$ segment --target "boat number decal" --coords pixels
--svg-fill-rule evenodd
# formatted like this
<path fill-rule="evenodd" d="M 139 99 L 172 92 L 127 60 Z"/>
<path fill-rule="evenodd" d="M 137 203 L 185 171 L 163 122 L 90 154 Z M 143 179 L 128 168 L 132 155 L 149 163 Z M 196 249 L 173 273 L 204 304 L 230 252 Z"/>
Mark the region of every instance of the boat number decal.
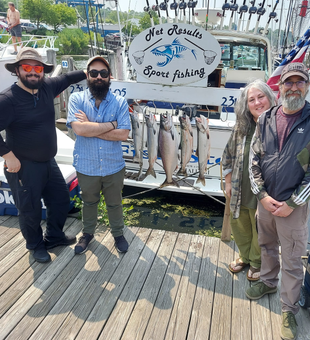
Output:
<path fill-rule="evenodd" d="M 68 61 L 64 60 L 62 62 L 62 68 L 68 68 Z"/>
<path fill-rule="evenodd" d="M 223 101 L 221 105 L 222 106 L 230 107 L 235 105 L 237 98 L 233 96 L 229 96 L 229 98 L 225 97 L 222 97 Z"/>
<path fill-rule="evenodd" d="M 122 88 L 120 91 L 120 89 L 116 89 L 112 92 L 114 93 L 124 97 L 126 96 L 126 88 Z"/>

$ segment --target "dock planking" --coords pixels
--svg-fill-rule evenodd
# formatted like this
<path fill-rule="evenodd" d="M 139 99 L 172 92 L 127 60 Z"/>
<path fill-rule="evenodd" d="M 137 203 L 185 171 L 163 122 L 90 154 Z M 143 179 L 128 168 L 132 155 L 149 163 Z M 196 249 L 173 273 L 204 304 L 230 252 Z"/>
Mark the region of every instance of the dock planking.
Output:
<path fill-rule="evenodd" d="M 251 284 L 246 278 L 247 268 L 237 275 L 232 275 L 228 269 L 228 263 L 238 257 L 238 250 L 234 242 L 223 242 L 219 239 L 199 235 L 179 234 L 175 232 L 134 227 L 126 228 L 125 234 L 130 246 L 128 253 L 120 254 L 115 250 L 113 238 L 107 229 L 101 226 L 96 234 L 96 239 L 85 254 L 74 255 L 73 247 L 59 247 L 51 251 L 52 262 L 45 264 L 35 262 L 30 254 L 25 248 L 25 242 L 19 230 L 17 217 L 0 216 L 0 339 L 20 340 L 33 339 L 84 339 L 127 340 L 131 339 L 220 340 L 240 339 L 249 340 L 280 340 L 281 310 L 279 292 L 256 301 L 251 301 L 246 298 L 244 292 Z M 310 310 L 302 310 L 296 315 L 299 327 L 298 340 L 310 340 Z M 67 218 L 65 229 L 68 234 L 79 234 L 82 226 L 80 220 Z"/>

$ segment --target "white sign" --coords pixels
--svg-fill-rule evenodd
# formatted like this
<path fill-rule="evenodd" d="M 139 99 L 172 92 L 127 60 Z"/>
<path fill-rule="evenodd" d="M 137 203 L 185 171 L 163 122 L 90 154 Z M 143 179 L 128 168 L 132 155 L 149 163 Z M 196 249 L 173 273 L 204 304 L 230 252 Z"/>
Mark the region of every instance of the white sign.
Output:
<path fill-rule="evenodd" d="M 179 23 L 169 24 L 170 23 L 152 27 L 139 34 L 132 42 L 129 49 L 129 59 L 136 71 L 151 83 L 158 83 L 168 85 L 180 85 L 187 84 L 199 81 L 205 78 L 218 66 L 221 56 L 221 50 L 218 41 L 208 32 L 198 27 L 191 25 Z"/>
<path fill-rule="evenodd" d="M 62 68 L 68 68 L 68 61 L 64 60 L 62 62 Z"/>

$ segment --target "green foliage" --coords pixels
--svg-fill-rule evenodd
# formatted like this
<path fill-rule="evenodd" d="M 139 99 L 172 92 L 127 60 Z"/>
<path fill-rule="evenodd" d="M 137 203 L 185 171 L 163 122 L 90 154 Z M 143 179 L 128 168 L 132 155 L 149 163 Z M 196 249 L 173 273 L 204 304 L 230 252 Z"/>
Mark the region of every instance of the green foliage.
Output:
<path fill-rule="evenodd" d="M 4 0 L 0 0 L 0 12 L 7 12 L 8 6 L 8 1 Z M 15 1 L 10 1 L 13 2 L 15 3 Z"/>
<path fill-rule="evenodd" d="M 142 31 L 146 29 L 151 27 L 152 26 L 151 23 L 150 15 L 147 13 L 145 13 L 143 17 L 139 19 L 139 24 L 142 30 Z M 157 12 L 151 11 L 151 14 L 155 25 L 157 25 L 159 24 L 159 20 Z"/>
<path fill-rule="evenodd" d="M 40 23 L 42 22 L 46 22 L 46 20 L 49 16 L 49 14 L 52 10 L 52 6 L 53 2 L 52 0 L 22 0 L 21 7 L 21 16 L 24 18 L 28 18 L 33 22 L 39 27 Z"/>
<path fill-rule="evenodd" d="M 108 214 L 105 201 L 103 196 L 101 192 L 101 196 L 100 201 L 98 205 L 98 222 L 107 226 L 109 226 L 109 223 Z M 123 207 L 123 213 L 124 223 L 125 225 L 129 225 L 131 221 L 129 214 L 130 211 L 133 210 L 133 206 L 127 207 Z M 80 212 L 80 218 L 82 214 L 81 211 L 83 206 L 83 202 L 80 198 L 75 195 L 71 200 L 75 201 L 75 205 L 74 203 L 75 208 L 81 209 Z"/>
<path fill-rule="evenodd" d="M 76 23 L 77 17 L 76 13 L 74 9 L 75 8 L 68 7 L 67 4 L 63 3 L 59 3 L 52 6 L 46 19 L 46 23 L 54 27 L 54 31 L 56 32 L 58 27 L 63 24 L 67 25 L 71 25 Z"/>
<path fill-rule="evenodd" d="M 58 34 L 58 38 L 56 41 L 56 45 L 59 49 L 59 54 L 64 55 L 70 55 L 87 54 L 89 40 L 88 35 L 87 35 L 80 29 L 71 29 L 65 28 L 63 31 Z"/>

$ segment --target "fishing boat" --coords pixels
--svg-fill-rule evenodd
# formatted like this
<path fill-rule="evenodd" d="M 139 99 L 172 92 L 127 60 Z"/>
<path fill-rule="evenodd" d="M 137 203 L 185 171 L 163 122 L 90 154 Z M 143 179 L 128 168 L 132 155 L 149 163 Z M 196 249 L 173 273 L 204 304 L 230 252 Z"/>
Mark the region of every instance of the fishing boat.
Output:
<path fill-rule="evenodd" d="M 170 11 L 173 15 L 169 14 L 167 1 L 160 5 L 154 5 L 152 9 L 167 12 L 168 23 L 155 25 L 139 34 L 132 42 L 128 51 L 129 62 L 136 75 L 135 80 L 125 79 L 123 68 L 120 64 L 128 65 L 124 58 L 125 53 L 118 53 L 118 67 L 112 70 L 114 78 L 111 85 L 112 91 L 128 99 L 132 113 L 138 117 L 141 138 L 138 147 L 133 126 L 131 139 L 123 143 L 123 153 L 126 164 L 126 172 L 125 185 L 143 189 L 157 189 L 175 192 L 213 196 L 223 196 L 220 165 L 221 157 L 235 122 L 234 106 L 242 88 L 247 82 L 259 78 L 266 81 L 271 74 L 273 65 L 270 42 L 266 36 L 267 24 L 264 30 L 258 32 L 260 18 L 266 11 L 261 3 L 258 9 L 252 0 L 252 7 L 240 6 L 239 21 L 247 15 L 248 19 L 245 29 L 240 23 L 234 24 L 237 28 L 233 30 L 232 18 L 238 8 L 235 0 L 230 4 L 225 0 L 222 9 L 211 10 L 207 8 L 195 9 L 195 1 L 171 3 Z M 155 176 L 148 170 L 150 166 L 146 119 L 153 115 L 159 128 L 161 120 L 171 116 L 178 138 L 181 138 L 180 117 L 189 116 L 192 129 L 193 144 L 191 157 L 186 166 L 186 175 L 180 175 L 181 159 L 181 151 L 175 151 L 180 154 L 178 165 L 173 174 L 173 182 L 167 184 L 167 170 L 164 165 L 164 155 L 159 155 L 153 165 Z M 197 149 L 198 138 L 197 120 L 201 116 L 207 117 L 211 148 L 203 181 L 198 180 L 201 174 Z M 223 28 L 224 16 L 228 13 L 231 17 L 228 29 Z M 256 26 L 254 32 L 249 32 L 249 23 L 257 15 Z M 86 89 L 86 83 L 72 86 L 71 92 Z M 210 13 L 207 24 L 218 29 L 212 29 L 202 23 L 205 13 Z M 269 15 L 270 19 L 275 18 L 275 5 Z M 187 19 L 185 10 L 189 12 L 191 19 Z M 150 10 L 149 2 L 147 1 L 146 11 Z M 182 141 L 179 146 L 182 150 Z"/>
<path fill-rule="evenodd" d="M 12 75 L 5 69 L 4 65 L 8 62 L 14 61 L 16 56 L 17 55 L 12 54 L 14 51 L 14 47 L 12 43 L 12 39 L 10 34 L 1 34 L 1 37 L 6 37 L 8 38 L 6 43 L 0 43 L 0 75 L 1 79 L 0 86 L 0 91 L 2 91 L 11 85 L 16 81 L 16 76 Z M 56 36 L 51 36 L 23 35 L 23 46 L 35 47 L 46 62 L 47 58 L 47 51 L 50 49 L 57 51 L 58 50 L 55 45 Z M 16 43 L 18 52 L 20 48 L 19 43 Z"/>

